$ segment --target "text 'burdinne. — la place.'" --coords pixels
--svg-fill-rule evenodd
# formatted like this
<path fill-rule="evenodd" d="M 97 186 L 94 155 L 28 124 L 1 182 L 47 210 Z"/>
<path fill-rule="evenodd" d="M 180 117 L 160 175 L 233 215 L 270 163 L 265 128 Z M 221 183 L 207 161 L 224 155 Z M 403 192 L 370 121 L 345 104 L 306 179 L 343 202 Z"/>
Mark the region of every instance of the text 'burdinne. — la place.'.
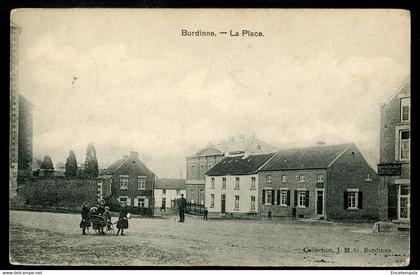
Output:
<path fill-rule="evenodd" d="M 193 30 L 181 29 L 181 36 L 186 37 L 214 37 L 218 36 L 235 37 L 264 37 L 264 33 L 260 31 L 246 30 L 247 29 L 240 30 L 218 31 L 219 32 L 213 31 L 197 30 Z"/>

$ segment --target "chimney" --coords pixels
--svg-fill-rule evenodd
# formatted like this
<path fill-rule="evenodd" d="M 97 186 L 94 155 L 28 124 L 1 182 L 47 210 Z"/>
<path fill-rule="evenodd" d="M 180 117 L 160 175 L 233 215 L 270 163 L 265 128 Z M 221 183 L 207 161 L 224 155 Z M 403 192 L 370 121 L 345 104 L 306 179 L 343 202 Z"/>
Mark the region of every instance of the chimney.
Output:
<path fill-rule="evenodd" d="M 130 158 L 133 159 L 138 159 L 138 152 L 131 151 L 130 154 Z"/>

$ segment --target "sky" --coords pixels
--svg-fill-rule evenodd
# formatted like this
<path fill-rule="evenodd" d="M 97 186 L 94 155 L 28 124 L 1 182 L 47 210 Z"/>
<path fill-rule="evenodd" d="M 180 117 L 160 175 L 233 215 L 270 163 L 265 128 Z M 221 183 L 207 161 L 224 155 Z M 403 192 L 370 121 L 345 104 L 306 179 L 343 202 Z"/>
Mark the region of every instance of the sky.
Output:
<path fill-rule="evenodd" d="M 408 12 L 401 10 L 280 10 L 255 10 L 81 9 L 22 9 L 12 12 L 12 21 L 22 28 L 19 38 L 18 90 L 33 103 L 33 149 L 36 156 L 50 155 L 54 162 L 65 162 L 70 150 L 74 150 L 78 163 L 84 162 L 87 144 L 92 141 L 96 148 L 99 166 L 104 168 L 131 151 L 137 151 L 141 160 L 159 177 L 185 177 L 185 156 L 191 155 L 211 142 L 239 135 L 254 136 L 278 148 L 310 146 L 322 141 L 331 144 L 354 142 L 374 170 L 379 159 L 379 129 L 380 107 L 410 75 L 410 20 Z M 218 34 L 222 31 L 240 30 L 262 31 L 264 37 L 233 37 Z M 216 31 L 217 37 L 181 37 L 181 29 L 192 31 Z"/>

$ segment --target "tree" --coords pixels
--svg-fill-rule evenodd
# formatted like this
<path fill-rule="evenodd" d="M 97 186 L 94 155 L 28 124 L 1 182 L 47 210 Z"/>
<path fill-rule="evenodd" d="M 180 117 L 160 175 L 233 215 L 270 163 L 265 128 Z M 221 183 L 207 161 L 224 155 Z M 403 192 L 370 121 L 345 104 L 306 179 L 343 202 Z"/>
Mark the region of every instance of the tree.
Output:
<path fill-rule="evenodd" d="M 75 155 L 73 151 L 71 150 L 67 159 L 65 166 L 65 176 L 68 177 L 76 177 L 77 169 L 77 163 Z"/>
<path fill-rule="evenodd" d="M 40 167 L 41 169 L 50 170 L 54 170 L 54 168 L 52 160 L 50 156 L 46 155 L 43 158 L 43 162 L 42 162 Z"/>
<path fill-rule="evenodd" d="M 96 178 L 98 174 L 98 164 L 96 156 L 96 151 L 94 145 L 91 143 L 89 143 L 86 153 L 85 170 L 85 176 L 93 178 L 94 177 Z"/>

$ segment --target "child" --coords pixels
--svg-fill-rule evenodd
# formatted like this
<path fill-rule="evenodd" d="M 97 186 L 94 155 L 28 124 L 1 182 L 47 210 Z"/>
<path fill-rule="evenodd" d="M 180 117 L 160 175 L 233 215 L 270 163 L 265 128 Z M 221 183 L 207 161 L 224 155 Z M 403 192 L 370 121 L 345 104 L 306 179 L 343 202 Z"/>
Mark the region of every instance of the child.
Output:
<path fill-rule="evenodd" d="M 117 222 L 117 226 L 118 230 L 116 235 L 118 236 L 121 230 L 121 236 L 124 236 L 124 229 L 128 229 L 128 210 L 125 202 L 122 202 L 119 213 L 119 219 Z"/>
<path fill-rule="evenodd" d="M 86 235 L 86 228 L 88 228 L 90 227 L 89 214 L 89 210 L 88 203 L 86 202 L 84 202 L 82 206 L 81 211 L 82 220 L 80 223 L 80 228 L 82 228 L 82 235 Z"/>
<path fill-rule="evenodd" d="M 110 230 L 111 230 L 112 221 L 111 220 L 112 216 L 111 215 L 109 206 L 105 206 L 105 210 L 104 214 L 103 214 L 106 219 L 107 219 L 107 229 Z"/>

